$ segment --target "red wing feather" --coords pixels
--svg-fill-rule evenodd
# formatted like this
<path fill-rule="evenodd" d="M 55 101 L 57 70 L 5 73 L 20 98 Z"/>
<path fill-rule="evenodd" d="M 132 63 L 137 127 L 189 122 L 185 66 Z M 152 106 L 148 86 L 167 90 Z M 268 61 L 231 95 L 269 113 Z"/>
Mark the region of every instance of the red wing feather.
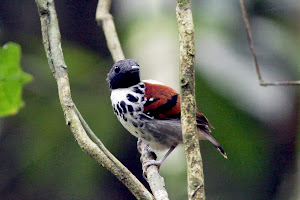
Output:
<path fill-rule="evenodd" d="M 208 120 L 202 113 L 197 110 L 196 111 L 196 115 L 197 125 L 200 125 L 212 127 Z"/>
<path fill-rule="evenodd" d="M 145 88 L 145 97 L 147 100 L 144 106 L 144 112 L 149 114 L 151 116 L 155 116 L 153 117 L 163 119 L 168 118 L 180 118 L 180 96 L 175 90 L 168 86 L 160 84 L 150 83 L 145 81 L 144 83 L 146 87 Z M 209 127 L 212 127 L 209 122 L 208 120 L 202 113 L 197 110 L 196 112 L 197 126 L 202 130 L 207 132 L 211 132 L 210 131 Z"/>
<path fill-rule="evenodd" d="M 210 128 L 213 128 L 208 120 L 202 113 L 197 110 L 196 113 L 196 115 L 197 127 L 201 130 L 207 133 L 211 132 Z"/>
<path fill-rule="evenodd" d="M 165 85 L 146 82 L 144 82 L 146 87 L 145 88 L 145 97 L 147 100 L 144 107 L 144 111 L 145 113 L 155 117 L 156 118 L 164 119 L 169 118 L 180 118 L 180 95 L 173 89 Z"/>
<path fill-rule="evenodd" d="M 147 100 L 144 106 L 144 112 L 148 115 L 152 116 L 155 118 L 161 119 L 176 118 L 180 119 L 180 95 L 176 91 L 169 87 L 164 85 L 151 83 L 147 82 L 144 82 L 146 87 L 145 90 L 145 97 Z M 197 110 L 196 115 L 197 127 L 201 130 L 203 135 L 211 142 L 226 159 L 227 157 L 225 152 L 220 145 L 209 133 L 211 132 L 210 128 L 214 128 L 210 124 L 208 120 L 202 113 Z"/>

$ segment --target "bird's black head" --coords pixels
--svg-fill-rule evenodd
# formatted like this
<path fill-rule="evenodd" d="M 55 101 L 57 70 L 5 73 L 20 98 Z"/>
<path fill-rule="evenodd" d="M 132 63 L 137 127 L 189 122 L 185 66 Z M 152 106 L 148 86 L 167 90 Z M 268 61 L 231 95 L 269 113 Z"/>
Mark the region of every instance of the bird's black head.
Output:
<path fill-rule="evenodd" d="M 134 85 L 138 84 L 140 82 L 139 67 L 138 63 L 135 60 L 131 59 L 124 59 L 126 60 L 121 60 L 115 63 L 112 67 L 112 68 L 108 74 L 107 78 L 108 84 L 109 82 L 110 89 L 127 88 Z"/>

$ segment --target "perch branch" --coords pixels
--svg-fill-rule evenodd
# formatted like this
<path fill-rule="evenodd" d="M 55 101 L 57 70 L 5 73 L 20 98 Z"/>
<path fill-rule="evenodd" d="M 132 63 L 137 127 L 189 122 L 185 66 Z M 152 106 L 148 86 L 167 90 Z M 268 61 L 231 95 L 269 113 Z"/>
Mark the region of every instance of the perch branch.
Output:
<path fill-rule="evenodd" d="M 137 199 L 153 199 L 153 197 L 145 187 L 137 180 L 135 176 L 112 155 L 104 146 L 99 139 L 97 141 L 98 146 L 90 139 L 80 121 L 84 121 L 72 100 L 67 69 L 64 59 L 61 47 L 60 34 L 55 8 L 53 0 L 36 0 L 36 2 L 40 16 L 43 42 L 51 71 L 52 71 L 58 86 L 59 99 L 63 110 L 66 122 L 70 127 L 71 131 L 82 150 L 90 156 L 97 162 L 114 174 L 132 193 Z M 91 131 L 89 128 L 87 131 Z M 84 125 L 88 127 L 87 124 Z"/>
<path fill-rule="evenodd" d="M 156 200 L 168 200 L 168 194 L 165 188 L 164 179 L 159 174 L 157 166 L 153 165 L 152 165 L 150 166 L 149 166 L 146 172 L 147 180 L 151 189 Z M 142 163 L 143 162 L 149 160 L 156 160 L 156 156 L 154 152 L 150 150 L 149 149 L 148 145 L 143 142 L 139 138 L 138 143 L 138 149 L 141 155 L 140 159 Z"/>
<path fill-rule="evenodd" d="M 99 0 L 96 13 L 96 20 L 100 26 L 101 23 L 105 35 L 108 47 L 113 58 L 114 62 L 116 62 L 125 58 L 119 41 L 115 26 L 112 15 L 109 12 L 111 4 L 111 0 Z M 146 173 L 147 177 L 147 181 L 149 184 L 154 196 L 156 200 L 168 200 L 168 194 L 164 186 L 164 181 L 162 177 L 158 174 L 158 168 L 154 166 L 150 166 Z M 141 152 L 141 162 L 144 162 L 148 160 L 153 160 L 154 152 L 148 150 L 148 148 L 144 148 L 144 145 L 141 145 L 140 154 Z"/>
<path fill-rule="evenodd" d="M 254 64 L 258 78 L 260 86 L 279 86 L 296 85 L 300 85 L 300 81 L 293 81 L 275 82 L 265 82 L 262 77 L 256 54 L 254 48 L 253 40 L 250 27 L 246 9 L 244 0 L 240 0 L 240 4 L 242 12 L 243 18 L 245 25 L 247 36 L 247 37 L 249 48 L 251 52 Z"/>
<path fill-rule="evenodd" d="M 196 134 L 197 129 L 196 126 L 196 117 L 195 110 L 196 112 L 195 98 L 194 59 L 195 55 L 194 40 L 194 28 L 190 0 L 177 0 L 176 13 L 178 23 L 179 35 L 180 57 L 180 75 L 181 97 L 181 117 L 183 137 L 188 173 L 188 199 L 203 200 L 205 199 L 203 166 L 198 138 Z"/>

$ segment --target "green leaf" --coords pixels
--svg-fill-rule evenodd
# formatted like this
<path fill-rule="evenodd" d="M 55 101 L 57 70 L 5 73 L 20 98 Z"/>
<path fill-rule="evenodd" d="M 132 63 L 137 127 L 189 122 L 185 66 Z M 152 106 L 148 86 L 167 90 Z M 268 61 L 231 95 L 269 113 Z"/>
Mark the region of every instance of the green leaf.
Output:
<path fill-rule="evenodd" d="M 32 77 L 21 70 L 20 65 L 21 49 L 19 44 L 13 43 L 8 43 L 2 47 L 4 48 L 0 48 L 0 117 L 9 115 L 16 114 L 23 105 L 23 102 L 21 97 L 23 85 L 31 81 Z"/>

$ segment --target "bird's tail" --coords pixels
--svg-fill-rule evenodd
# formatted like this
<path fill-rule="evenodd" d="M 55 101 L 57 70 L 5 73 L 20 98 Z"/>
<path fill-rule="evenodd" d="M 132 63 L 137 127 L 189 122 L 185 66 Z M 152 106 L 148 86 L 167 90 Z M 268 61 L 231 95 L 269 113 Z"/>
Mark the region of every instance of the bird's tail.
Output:
<path fill-rule="evenodd" d="M 211 124 L 210 124 L 208 120 L 203 114 L 198 111 L 196 113 L 197 126 L 200 131 L 205 137 L 208 140 L 212 143 L 223 156 L 223 157 L 227 159 L 227 157 L 226 153 L 220 145 L 209 133 L 211 132 L 210 128 L 213 128 Z M 199 140 L 201 137 L 201 135 L 199 135 Z M 202 138 L 204 139 L 203 136 Z"/>
<path fill-rule="evenodd" d="M 205 131 L 201 131 L 201 132 L 205 137 L 205 138 L 211 142 L 217 149 L 221 154 L 223 157 L 227 159 L 227 157 L 226 153 L 220 145 L 209 133 Z"/>

